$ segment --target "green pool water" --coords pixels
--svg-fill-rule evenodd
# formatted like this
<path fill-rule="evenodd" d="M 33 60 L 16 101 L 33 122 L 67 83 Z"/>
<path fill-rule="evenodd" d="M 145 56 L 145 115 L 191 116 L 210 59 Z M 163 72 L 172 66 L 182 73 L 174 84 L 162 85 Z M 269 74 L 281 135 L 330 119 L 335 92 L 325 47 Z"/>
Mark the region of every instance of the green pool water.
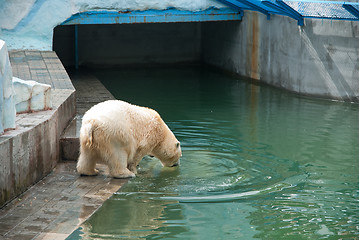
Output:
<path fill-rule="evenodd" d="M 112 93 L 116 98 L 156 109 L 181 142 L 183 154 L 180 167 L 164 168 L 156 158 L 145 157 L 140 163 L 138 176 L 131 180 L 116 193 L 88 220 L 71 237 L 75 239 L 309 239 L 359 239 L 359 105 L 303 97 L 270 87 L 254 85 L 205 68 L 193 67 L 175 68 L 132 69 L 100 69 L 92 72 Z"/>

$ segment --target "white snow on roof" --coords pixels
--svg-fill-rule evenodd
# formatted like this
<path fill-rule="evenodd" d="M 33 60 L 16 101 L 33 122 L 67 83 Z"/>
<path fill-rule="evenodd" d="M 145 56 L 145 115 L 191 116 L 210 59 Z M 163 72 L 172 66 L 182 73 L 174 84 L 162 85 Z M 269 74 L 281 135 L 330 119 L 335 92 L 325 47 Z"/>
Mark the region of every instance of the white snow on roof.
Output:
<path fill-rule="evenodd" d="M 53 29 L 67 19 L 78 12 L 112 10 L 116 11 L 133 10 L 150 10 L 148 9 L 164 10 L 170 8 L 175 8 L 180 10 L 199 11 L 213 7 L 218 8 L 226 7 L 214 0 L 105 0 L 54 0 L 50 1 L 46 0 L 0 0 L 0 39 L 5 40 L 9 49 L 23 49 L 52 50 L 52 45 Z"/>

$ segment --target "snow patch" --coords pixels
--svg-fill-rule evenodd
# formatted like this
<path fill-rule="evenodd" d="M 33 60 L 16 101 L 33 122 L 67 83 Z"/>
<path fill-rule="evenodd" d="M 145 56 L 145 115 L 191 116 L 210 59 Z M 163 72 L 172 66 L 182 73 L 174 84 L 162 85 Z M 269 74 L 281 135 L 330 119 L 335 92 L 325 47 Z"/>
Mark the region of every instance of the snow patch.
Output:
<path fill-rule="evenodd" d="M 76 13 L 90 11 L 101 11 L 105 10 L 112 11 L 142 11 L 151 9 L 160 10 L 165 10 L 169 8 L 175 8 L 180 10 L 195 11 L 199 11 L 214 7 L 215 8 L 227 8 L 224 5 L 214 0 L 175 0 L 109 0 L 105 1 L 101 0 L 54 0 L 50 1 L 44 0 L 13 0 L 9 1 L 3 1 L 0 5 L 0 38 L 5 40 L 9 49 L 25 49 L 48 50 L 52 50 L 52 45 L 53 29 L 57 26 Z"/>

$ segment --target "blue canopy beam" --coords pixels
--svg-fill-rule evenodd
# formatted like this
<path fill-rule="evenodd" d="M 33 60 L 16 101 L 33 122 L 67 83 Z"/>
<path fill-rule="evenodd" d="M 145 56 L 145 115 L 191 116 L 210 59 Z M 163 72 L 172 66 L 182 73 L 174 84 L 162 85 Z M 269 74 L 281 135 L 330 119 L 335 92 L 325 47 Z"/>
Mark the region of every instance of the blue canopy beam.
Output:
<path fill-rule="evenodd" d="M 237 10 L 238 12 L 239 10 L 239 14 L 243 17 L 243 8 L 239 5 L 237 4 L 235 0 L 217 0 L 217 1 L 222 3 L 232 8 Z"/>
<path fill-rule="evenodd" d="M 303 16 L 298 12 L 289 6 L 282 0 L 276 0 L 276 2 L 279 6 L 285 10 L 287 15 L 297 20 L 298 21 L 298 25 L 303 26 L 304 24 Z"/>
<path fill-rule="evenodd" d="M 359 3 L 355 2 L 347 2 L 315 0 L 216 0 L 233 8 L 241 10 L 248 10 L 257 11 L 269 16 L 273 14 L 288 16 L 298 21 L 298 25 L 304 25 L 304 18 L 326 19 L 335 20 L 359 21 Z"/>
<path fill-rule="evenodd" d="M 255 11 L 261 12 L 262 14 L 266 15 L 268 20 L 270 19 L 270 13 L 265 9 L 258 5 L 247 0 L 234 0 L 241 3 L 247 6 Z"/>
<path fill-rule="evenodd" d="M 269 0 L 261 0 L 262 4 L 272 9 L 277 14 L 288 16 L 292 18 L 297 20 L 299 25 L 299 16 L 295 14 L 295 15 L 290 11 L 289 11 L 281 6 L 278 5 Z M 290 8 L 289 5 L 288 7 Z"/>
<path fill-rule="evenodd" d="M 239 12 L 229 8 L 221 9 L 216 9 L 213 8 L 202 11 L 195 12 L 187 11 L 183 11 L 175 9 L 159 10 L 133 11 L 118 12 L 114 11 L 93 11 L 78 13 L 66 20 L 60 25 L 92 24 L 123 24 L 146 23 L 160 23 L 183 22 L 193 22 L 216 21 L 241 20 L 242 16 Z"/>
<path fill-rule="evenodd" d="M 341 6 L 345 9 L 350 13 L 355 16 L 355 17 L 359 19 L 359 10 L 352 5 L 347 3 L 345 3 Z"/>
<path fill-rule="evenodd" d="M 287 14 L 283 8 L 277 5 L 271 1 L 269 0 L 262 0 L 261 3 L 271 9 L 275 12 L 277 12 L 284 15 L 288 15 Z"/>

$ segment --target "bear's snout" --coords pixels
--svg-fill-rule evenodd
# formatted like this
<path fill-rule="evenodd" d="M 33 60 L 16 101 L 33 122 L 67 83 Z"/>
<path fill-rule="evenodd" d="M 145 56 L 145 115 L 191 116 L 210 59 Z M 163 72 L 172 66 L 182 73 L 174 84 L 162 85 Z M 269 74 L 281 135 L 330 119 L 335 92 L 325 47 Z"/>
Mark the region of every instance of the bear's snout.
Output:
<path fill-rule="evenodd" d="M 180 165 L 180 160 L 178 160 L 178 161 L 174 163 L 171 167 L 175 167 Z"/>

